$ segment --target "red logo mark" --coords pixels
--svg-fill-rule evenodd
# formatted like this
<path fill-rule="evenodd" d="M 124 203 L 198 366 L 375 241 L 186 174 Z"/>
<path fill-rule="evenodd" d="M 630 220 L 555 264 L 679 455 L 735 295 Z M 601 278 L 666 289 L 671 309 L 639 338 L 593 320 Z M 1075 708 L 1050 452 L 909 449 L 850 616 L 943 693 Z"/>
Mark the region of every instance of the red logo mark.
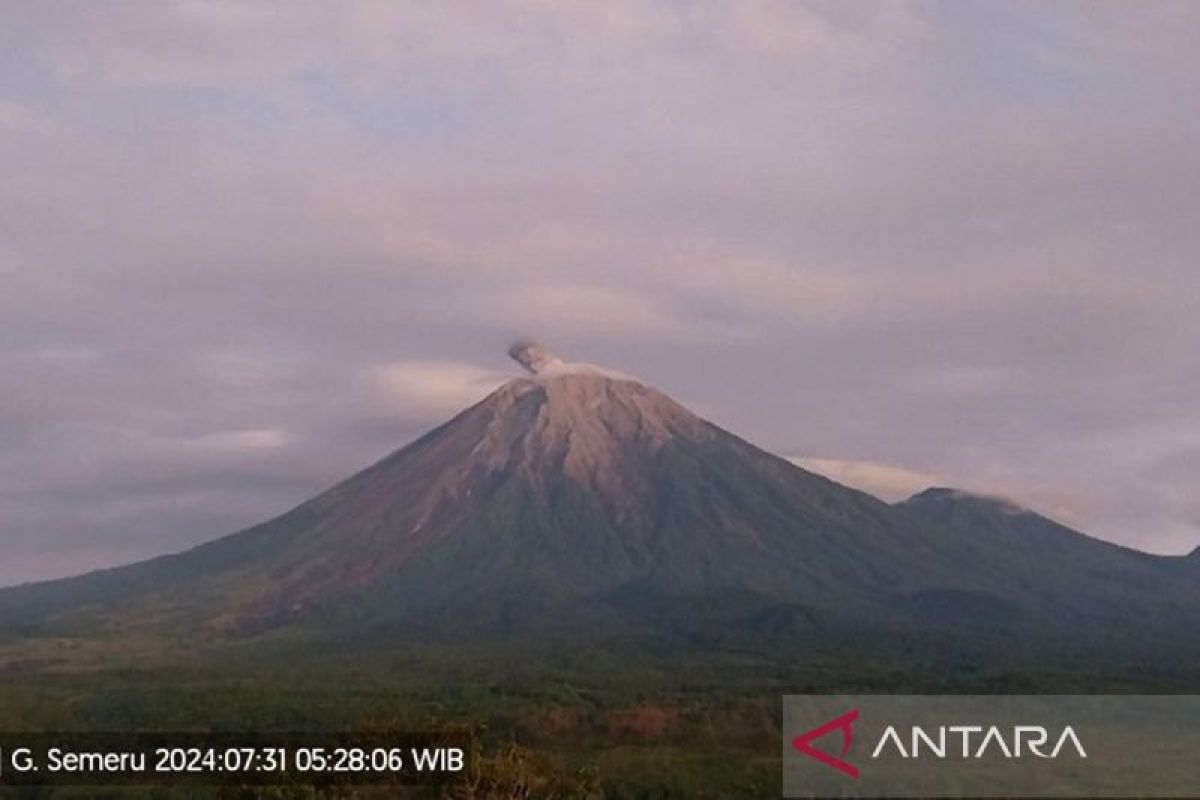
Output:
<path fill-rule="evenodd" d="M 852 726 L 860 714 L 856 708 L 793 739 L 792 747 L 799 752 L 823 764 L 839 771 L 853 778 L 859 778 L 859 771 L 857 767 L 843 760 L 851 748 L 853 737 Z M 835 757 L 812 746 L 811 742 L 837 730 L 842 730 L 842 749 L 840 757 Z"/>

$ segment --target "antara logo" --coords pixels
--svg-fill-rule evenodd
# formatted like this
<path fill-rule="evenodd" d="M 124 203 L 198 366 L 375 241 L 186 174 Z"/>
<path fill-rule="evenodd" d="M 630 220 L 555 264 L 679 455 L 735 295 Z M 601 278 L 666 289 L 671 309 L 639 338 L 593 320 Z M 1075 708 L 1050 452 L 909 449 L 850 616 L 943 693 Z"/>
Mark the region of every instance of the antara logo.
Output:
<path fill-rule="evenodd" d="M 1067 725 L 1058 736 L 1048 753 L 1045 749 L 1050 739 L 1050 732 L 1043 726 L 1015 726 L 1006 735 L 999 726 L 957 725 L 937 727 L 935 736 L 920 726 L 912 726 L 907 750 L 895 726 L 888 725 L 871 755 L 872 759 L 878 758 L 889 745 L 903 758 L 920 758 L 923 750 L 933 757 L 946 759 L 948 751 L 951 756 L 958 755 L 965 759 L 980 759 L 989 754 L 1001 754 L 1006 758 L 1020 758 L 1027 753 L 1040 758 L 1056 759 L 1068 743 L 1080 758 L 1087 758 L 1087 754 L 1072 727 Z M 975 734 L 979 736 L 976 747 L 972 747 L 972 738 Z M 958 746 L 952 747 L 956 739 Z"/>
<path fill-rule="evenodd" d="M 853 725 L 859 716 L 859 711 L 854 709 L 820 726 L 800 735 L 793 739 L 792 745 L 797 751 L 853 778 L 859 778 L 858 767 L 844 760 L 853 743 Z M 838 730 L 842 732 L 841 758 L 835 757 L 812 746 L 812 742 Z"/>
<path fill-rule="evenodd" d="M 1018 725 L 1006 730 L 994 725 L 948 725 L 929 729 L 919 726 L 910 726 L 907 737 L 902 737 L 896 725 L 887 725 L 871 752 L 870 758 L 874 760 L 893 752 L 906 760 L 924 757 L 978 759 L 991 755 L 1001 755 L 1006 758 L 1021 758 L 1027 755 L 1047 759 L 1057 758 L 1064 750 L 1086 760 L 1087 754 L 1079 738 L 1071 726 L 1067 726 L 1054 738 L 1044 726 Z M 859 709 L 854 709 L 794 738 L 791 745 L 796 751 L 852 778 L 859 778 L 859 768 L 846 759 L 852 747 L 854 734 L 853 727 L 860 715 Z M 815 741 L 835 732 L 841 732 L 841 748 L 839 757 L 813 746 Z"/>

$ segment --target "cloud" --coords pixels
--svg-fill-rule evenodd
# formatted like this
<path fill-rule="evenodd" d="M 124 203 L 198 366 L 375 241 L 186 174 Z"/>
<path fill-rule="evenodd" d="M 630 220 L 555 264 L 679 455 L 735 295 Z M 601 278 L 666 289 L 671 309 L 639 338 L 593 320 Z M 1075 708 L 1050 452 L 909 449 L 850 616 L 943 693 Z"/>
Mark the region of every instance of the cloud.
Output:
<path fill-rule="evenodd" d="M 502 383 L 506 377 L 492 371 L 461 363 L 425 361 L 406 361 L 390 363 L 374 368 L 373 373 L 377 383 L 402 412 L 450 414 L 476 403 Z"/>
<path fill-rule="evenodd" d="M 1188 82 L 1200 66 L 1192 8 L 1182 2 L 1080 3 L 609 2 L 578 5 L 527 0 L 465 5 L 394 2 L 315 4 L 133 0 L 99 11 L 85 3 L 8 4 L 0 8 L 0 148 L 10 153 L 0 199 L 0 558 L 0 582 L 56 574 L 183 547 L 275 514 L 417 435 L 512 374 L 502 349 L 516 336 L 536 336 L 567 355 L 640 375 L 774 452 L 823 454 L 829 469 L 894 493 L 913 479 L 884 465 L 916 465 L 951 485 L 998 491 L 1041 510 L 1060 509 L 1087 531 L 1139 547 L 1182 553 L 1200 541 L 1199 512 L 1186 494 L 1200 372 L 1192 366 L 1200 325 L 1197 99 Z"/>
<path fill-rule="evenodd" d="M 927 488 L 945 485 L 944 479 L 927 473 L 890 465 L 864 461 L 853 461 L 836 459 L 793 457 L 788 460 L 805 469 L 828 477 L 838 482 L 861 490 L 890 502 L 896 502 L 907 498 Z"/>
<path fill-rule="evenodd" d="M 257 430 L 231 431 L 205 435 L 198 440 L 200 445 L 217 449 L 246 450 L 257 450 L 278 448 L 286 445 L 294 439 L 287 431 L 276 429 L 261 429 Z"/>
<path fill-rule="evenodd" d="M 878 462 L 792 456 L 787 459 L 802 468 L 822 475 L 842 484 L 859 489 L 891 503 L 899 502 L 931 487 L 951 488 L 966 494 L 991 498 L 1008 503 L 1013 510 L 1029 509 L 1071 527 L 1083 528 L 1089 516 L 1079 498 L 1025 482 L 983 477 L 967 473 L 956 475 L 936 474 Z"/>
<path fill-rule="evenodd" d="M 505 293 L 502 302 L 507 316 L 514 324 L 559 334 L 592 334 L 618 331 L 631 336 L 673 336 L 685 333 L 685 323 L 661 300 L 632 292 L 600 286 L 573 285 L 563 286 L 548 285 L 537 287 L 519 287 Z"/>

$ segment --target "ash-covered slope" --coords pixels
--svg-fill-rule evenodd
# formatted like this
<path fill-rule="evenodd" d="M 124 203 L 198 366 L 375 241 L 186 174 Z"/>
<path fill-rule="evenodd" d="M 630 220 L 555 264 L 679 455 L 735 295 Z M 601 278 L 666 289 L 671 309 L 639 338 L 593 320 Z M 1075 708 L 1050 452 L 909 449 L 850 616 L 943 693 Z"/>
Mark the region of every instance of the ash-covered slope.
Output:
<path fill-rule="evenodd" d="M 37 625 L 47 620 L 122 610 L 150 620 L 234 627 L 269 626 L 324 616 L 398 619 L 415 623 L 455 615 L 470 626 L 511 625 L 604 605 L 629 615 L 642 606 L 661 608 L 664 598 L 706 596 L 868 608 L 896 589 L 942 578 L 926 564 L 936 553 L 917 529 L 896 524 L 892 510 L 876 499 L 798 469 L 702 420 L 662 393 L 625 376 L 585 365 L 570 365 L 534 346 L 521 346 L 511 354 L 534 374 L 511 381 L 447 423 L 327 492 L 270 522 L 175 556 L 77 578 L 0 592 L 0 622 Z"/>
<path fill-rule="evenodd" d="M 895 592 L 944 583 L 936 538 L 900 520 L 884 502 L 799 469 L 702 420 L 670 398 L 636 380 L 591 366 L 568 364 L 531 345 L 512 352 L 533 374 L 510 382 L 447 423 L 327 492 L 274 520 L 184 553 L 125 568 L 0 593 L 0 615 L 28 622 L 82 609 L 138 609 L 148 617 L 240 627 L 276 625 L 323 616 L 396 619 L 419 624 L 454 616 L 470 628 L 538 624 L 585 607 L 590 619 L 599 606 L 626 617 L 648 607 L 660 611 L 676 599 L 706 596 L 737 604 L 812 604 L 865 613 Z"/>
<path fill-rule="evenodd" d="M 1067 547 L 1036 531 L 1002 536 L 987 514 L 974 517 L 917 499 L 897 508 L 796 467 L 720 429 L 643 383 L 596 367 L 566 363 L 534 345 L 519 345 L 510 354 L 533 374 L 508 383 L 450 421 L 357 475 L 275 520 L 181 554 L 91 575 L 0 592 L 0 628 L 36 631 L 79 625 L 199 627 L 242 632 L 291 625 L 383 625 L 432 634 L 561 630 L 602 634 L 718 626 L 778 637 L 805 626 L 817 629 L 919 628 L 1044 631 L 1085 624 L 1120 630 L 1170 630 L 1195 621 L 1196 593 L 1154 558 L 1083 538 Z"/>

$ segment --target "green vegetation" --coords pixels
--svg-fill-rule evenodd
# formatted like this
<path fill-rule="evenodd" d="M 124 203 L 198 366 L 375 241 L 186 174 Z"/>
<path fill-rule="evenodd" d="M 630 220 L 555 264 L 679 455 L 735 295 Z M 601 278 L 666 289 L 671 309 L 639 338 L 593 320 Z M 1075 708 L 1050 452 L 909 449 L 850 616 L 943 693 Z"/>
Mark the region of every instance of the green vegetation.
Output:
<path fill-rule="evenodd" d="M 456 788 L 451 797 L 767 797 L 779 795 L 780 696 L 800 692 L 965 692 L 1186 691 L 1200 684 L 1200 668 L 1181 666 L 1175 671 L 1148 672 L 1135 664 L 1103 673 L 1036 653 L 986 659 L 928 649 L 922 659 L 895 647 L 856 652 L 843 646 L 766 656 L 733 648 L 691 649 L 631 640 L 592 646 L 527 642 L 406 645 L 397 641 L 353 644 L 291 632 L 203 646 L 143 642 L 128 655 L 95 642 L 74 646 L 62 641 L 42 641 L 38 668 L 0 660 L 0 728 L 11 730 L 57 729 L 276 730 L 362 729 L 407 731 L 465 727 L 477 733 L 479 768 L 470 785 Z"/>

